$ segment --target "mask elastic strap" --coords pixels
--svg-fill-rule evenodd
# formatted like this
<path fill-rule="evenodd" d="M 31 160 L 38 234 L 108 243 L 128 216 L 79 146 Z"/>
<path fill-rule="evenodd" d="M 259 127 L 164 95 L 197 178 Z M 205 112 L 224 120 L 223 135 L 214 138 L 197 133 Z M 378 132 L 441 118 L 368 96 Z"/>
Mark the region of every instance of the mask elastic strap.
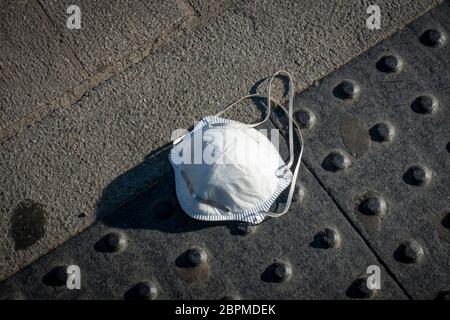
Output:
<path fill-rule="evenodd" d="M 299 173 L 300 166 L 304 148 L 304 141 L 301 132 L 300 128 L 295 120 L 291 118 L 291 120 L 293 124 L 296 128 L 300 139 L 301 147 L 300 153 L 298 157 L 297 162 L 295 166 L 293 174 L 290 188 L 287 200 L 285 204 L 285 207 L 283 211 L 279 213 L 272 212 L 268 212 L 264 213 L 268 216 L 275 217 L 279 217 L 286 213 L 289 209 L 293 198 L 293 195 L 295 191 L 295 187 Z M 287 115 L 289 114 L 288 110 L 286 110 L 283 106 L 279 104 L 279 106 L 285 113 Z"/>
<path fill-rule="evenodd" d="M 275 100 L 271 97 L 272 83 L 275 77 L 280 74 L 283 74 L 287 76 L 289 80 L 289 110 L 287 114 L 289 121 L 289 135 L 289 152 L 290 154 L 289 161 L 286 167 L 291 168 L 294 161 L 293 131 L 293 98 L 294 94 L 293 79 L 291 75 L 285 70 L 280 70 L 275 73 L 270 79 L 268 87 L 268 92 L 267 97 L 257 94 L 252 94 L 242 97 L 236 101 L 232 103 L 222 110 L 214 116 L 220 117 L 227 111 L 233 107 L 237 104 L 246 99 L 254 97 L 267 98 L 267 111 L 265 117 L 260 122 L 250 124 L 246 124 L 246 127 L 256 127 L 264 123 L 269 119 L 271 112 L 271 102 L 275 102 L 278 106 L 282 106 L 279 102 Z"/>
<path fill-rule="evenodd" d="M 301 149 L 298 158 L 297 163 L 295 166 L 293 174 L 289 192 L 285 207 L 283 211 L 279 213 L 270 212 L 264 213 L 267 215 L 273 217 L 278 217 L 284 214 L 289 210 L 292 200 L 298 176 L 301 163 L 301 159 L 303 154 L 304 146 L 304 141 L 301 132 L 300 128 L 296 122 L 293 118 L 293 105 L 294 91 L 293 78 L 287 71 L 281 70 L 274 74 L 271 79 L 269 84 L 268 97 L 268 103 L 273 100 L 270 97 L 272 80 L 279 74 L 282 73 L 289 78 L 289 101 L 288 110 L 280 104 L 278 105 L 284 112 L 287 115 L 289 124 L 289 146 L 290 158 L 287 167 L 291 168 L 294 162 L 294 141 L 293 143 L 294 136 L 293 127 L 296 127 L 301 145 Z"/>
<path fill-rule="evenodd" d="M 281 108 L 288 117 L 289 153 L 289 161 L 286 167 L 290 169 L 293 165 L 295 156 L 294 153 L 294 145 L 293 138 L 294 140 L 293 128 L 295 124 L 300 140 L 301 148 L 297 163 L 294 170 L 288 197 L 283 211 L 279 213 L 269 212 L 265 213 L 267 216 L 278 217 L 284 214 L 288 211 L 291 204 L 300 168 L 304 145 L 304 141 L 301 132 L 300 128 L 293 118 L 293 108 L 294 88 L 292 76 L 285 70 L 279 70 L 270 78 L 267 97 L 257 94 L 253 94 L 245 96 L 234 102 L 215 115 L 220 116 L 240 102 L 246 99 L 254 97 L 267 98 L 267 112 L 265 117 L 262 121 L 255 123 L 245 125 L 248 127 L 255 127 L 264 123 L 269 119 L 271 112 L 271 101 Z M 283 74 L 287 76 L 289 80 L 289 99 L 288 110 L 277 101 L 271 97 L 271 92 L 273 79 L 279 74 Z"/>
<path fill-rule="evenodd" d="M 269 97 L 263 95 L 257 94 L 251 94 L 242 97 L 236 101 L 232 103 L 222 110 L 215 114 L 215 116 L 219 117 L 221 116 L 227 111 L 242 101 L 251 98 L 255 97 L 262 98 L 267 98 Z M 269 119 L 271 112 L 271 106 L 269 103 L 267 106 L 267 111 L 265 116 L 264 119 L 256 123 L 249 124 L 245 124 L 246 127 L 252 127 L 252 128 L 260 125 L 267 121 Z"/>
<path fill-rule="evenodd" d="M 275 73 L 271 78 L 269 83 L 267 101 L 268 107 L 268 111 L 271 112 L 271 101 L 274 99 L 271 99 L 271 92 L 273 79 L 279 74 L 283 74 L 287 76 L 289 80 L 289 94 L 288 92 L 289 97 L 288 121 L 289 130 L 288 134 L 289 140 L 289 151 L 290 155 L 288 164 L 287 165 L 288 168 L 291 168 L 294 161 L 294 155 L 293 132 L 293 107 L 294 89 L 293 78 L 288 72 L 284 70 L 280 70 Z M 281 104 L 277 103 L 284 111 L 286 111 L 284 107 L 281 106 Z M 303 149 L 303 144 L 302 147 Z"/>

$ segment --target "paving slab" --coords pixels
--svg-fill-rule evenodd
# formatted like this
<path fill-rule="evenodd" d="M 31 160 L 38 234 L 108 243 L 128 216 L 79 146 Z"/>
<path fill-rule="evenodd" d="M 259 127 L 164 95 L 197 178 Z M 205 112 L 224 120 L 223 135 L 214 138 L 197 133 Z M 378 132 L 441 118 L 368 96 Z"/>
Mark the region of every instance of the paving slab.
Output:
<path fill-rule="evenodd" d="M 40 61 L 30 60 L 23 63 L 19 58 L 15 66 L 4 65 L 5 83 L 12 87 L 11 91 L 5 86 L 6 92 L 3 111 L 4 123 L 0 123 L 0 140 L 4 141 L 14 135 L 23 128 L 43 118 L 57 108 L 69 106 L 77 101 L 88 91 L 131 64 L 137 63 L 155 49 L 196 25 L 203 22 L 228 6 L 228 1 L 209 3 L 190 4 L 187 0 L 140 2 L 132 1 L 103 1 L 78 3 L 82 24 L 79 30 L 67 28 L 67 24 L 74 11 L 67 11 L 72 2 L 34 0 L 26 3 L 18 2 L 23 6 L 22 10 L 28 10 L 27 15 L 32 15 L 33 19 L 27 27 L 40 26 L 28 34 L 38 33 L 44 31 L 45 36 L 36 36 L 36 40 L 48 42 L 47 46 L 52 52 L 39 55 Z M 48 89 L 37 84 L 27 85 L 32 89 L 23 90 L 28 81 L 17 81 L 18 85 L 14 87 L 6 81 L 8 76 L 13 74 L 22 68 L 38 74 L 31 77 L 33 79 L 45 73 L 47 78 L 56 80 L 53 86 L 48 85 Z M 11 41 L 13 32 L 9 32 L 9 42 L 5 42 L 4 55 L 11 60 L 24 55 L 22 45 L 14 45 Z M 5 14 L 14 10 L 11 16 L 16 15 L 11 19 L 4 19 L 4 24 L 12 24 L 4 30 L 18 29 L 22 23 L 20 10 L 15 9 L 16 5 L 4 9 Z M 78 81 L 66 86 L 56 83 L 60 74 L 67 74 L 67 80 L 78 75 Z M 52 66 L 61 60 L 73 65 L 69 68 Z M 46 50 L 41 48 L 32 52 L 31 56 Z M 42 70 L 41 64 L 53 67 Z M 32 98 L 24 102 L 22 96 Z M 46 85 L 48 81 L 40 81 L 40 84 Z M 18 43 L 23 40 L 13 39 Z M 58 50 L 51 50 L 56 45 Z M 26 29 L 22 28 L 17 34 Z M 20 80 L 17 76 L 15 80 Z"/>
<path fill-rule="evenodd" d="M 218 299 L 225 298 L 268 299 L 362 299 L 364 291 L 359 290 L 357 285 L 367 274 L 367 268 L 372 265 L 380 267 L 381 289 L 369 293 L 373 299 L 405 299 L 406 297 L 362 240 L 348 223 L 327 194 L 308 171 L 303 168 L 300 179 L 304 196 L 293 204 L 289 213 L 279 219 L 271 219 L 257 226 L 233 223 L 219 224 L 190 219 L 179 207 L 175 195 L 173 174 L 169 174 L 160 182 L 117 211 L 105 218 L 0 284 L 0 296 L 4 298 L 45 299 Z M 70 265 L 79 265 L 81 277 L 81 290 L 68 290 L 65 281 L 58 281 L 58 271 Z M 321 245 L 320 235 L 326 228 L 330 228 L 339 235 L 339 244 L 329 248 Z M 189 265 L 188 250 L 199 250 L 201 256 L 205 254 L 205 261 L 195 266 Z M 273 267 L 280 265 L 287 267 L 286 277 L 276 278 L 273 274 Z M 149 297 L 140 295 L 140 285 L 150 289 L 152 293 Z M 112 248 L 108 244 L 111 237 L 117 237 L 119 246 Z"/>
<path fill-rule="evenodd" d="M 419 299 L 433 299 L 450 288 L 450 226 L 449 221 L 450 173 L 450 97 L 448 87 L 450 83 L 450 46 L 447 39 L 450 29 L 450 3 L 446 2 L 406 28 L 370 50 L 320 82 L 318 86 L 302 93 L 296 99 L 297 115 L 308 129 L 303 130 L 306 141 L 305 162 L 333 198 L 396 275 L 411 297 Z"/>
<path fill-rule="evenodd" d="M 66 9 L 75 2 L 68 0 L 39 0 L 42 6 L 57 29 L 57 37 L 73 51 L 84 67 L 91 75 L 102 71 L 106 66 L 119 60 L 124 56 L 144 46 L 150 45 L 170 28 L 182 22 L 184 17 L 193 14 L 189 11 L 190 5 L 185 0 L 153 1 L 106 0 L 92 1 L 87 0 L 77 1 L 76 5 L 80 8 L 81 16 L 81 29 L 69 29 L 66 25 L 69 15 Z"/>
<path fill-rule="evenodd" d="M 3 143 L 0 148 L 1 225 L 0 271 L 1 279 L 6 277 L 87 227 L 99 216 L 107 214 L 147 188 L 167 172 L 160 165 L 158 148 L 168 142 L 174 129 L 189 127 L 202 116 L 216 112 L 235 99 L 251 91 L 264 89 L 260 82 L 279 68 L 290 70 L 297 80 L 297 90 L 304 89 L 318 79 L 329 73 L 438 3 L 438 1 L 413 1 L 406 7 L 399 1 L 383 1 L 380 6 L 389 12 L 380 31 L 367 30 L 365 23 L 367 3 L 354 2 L 303 1 L 301 7 L 298 2 L 252 1 L 237 4 L 191 32 L 160 48 L 143 61 L 112 77 L 85 94 L 75 105 L 54 111 L 45 118 Z M 125 172 L 140 164 L 145 159 L 134 177 L 120 180 L 110 189 L 106 188 Z M 26 212 L 32 212 L 31 223 L 14 217 L 27 216 Z M 238 113 L 245 114 L 248 109 L 241 109 Z M 33 236 L 20 239 L 24 233 Z M 106 189 L 109 196 L 102 196 Z"/>
<path fill-rule="evenodd" d="M 82 79 L 82 75 L 62 49 L 48 28 L 46 17 L 34 1 L 13 1 L 5 0 L 0 3 L 0 40 L 1 44 L 0 65 L 0 90 L 1 94 L 0 105 L 0 130 L 7 126 L 11 125 L 17 120 L 24 116 L 35 108 L 79 83 Z"/>

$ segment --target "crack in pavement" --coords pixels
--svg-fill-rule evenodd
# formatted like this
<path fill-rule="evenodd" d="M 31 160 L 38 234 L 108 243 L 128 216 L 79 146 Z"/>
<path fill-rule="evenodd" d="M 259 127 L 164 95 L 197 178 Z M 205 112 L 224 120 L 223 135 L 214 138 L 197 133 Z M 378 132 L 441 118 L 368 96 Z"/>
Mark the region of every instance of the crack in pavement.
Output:
<path fill-rule="evenodd" d="M 50 114 L 56 110 L 69 107 L 76 104 L 90 91 L 94 89 L 114 76 L 141 62 L 158 49 L 169 43 L 178 37 L 187 32 L 191 31 L 214 16 L 220 13 L 220 11 L 215 11 L 201 17 L 188 0 L 177 0 L 177 3 L 186 14 L 179 20 L 164 30 L 147 46 L 143 46 L 136 50 L 128 53 L 118 59 L 113 63 L 105 67 L 94 75 L 88 76 L 85 68 L 82 63 L 74 53 L 58 43 L 61 48 L 68 59 L 73 63 L 73 59 L 78 61 L 86 74 L 83 81 L 50 101 L 43 102 L 32 111 L 8 125 L 0 129 L 0 145 L 12 138 L 24 128 L 40 122 Z M 225 10 L 230 6 L 232 2 L 227 2 L 219 8 Z M 44 8 L 42 8 L 50 23 L 54 25 Z M 43 5 L 37 0 L 40 7 Z M 51 35 L 55 35 L 53 31 Z"/>

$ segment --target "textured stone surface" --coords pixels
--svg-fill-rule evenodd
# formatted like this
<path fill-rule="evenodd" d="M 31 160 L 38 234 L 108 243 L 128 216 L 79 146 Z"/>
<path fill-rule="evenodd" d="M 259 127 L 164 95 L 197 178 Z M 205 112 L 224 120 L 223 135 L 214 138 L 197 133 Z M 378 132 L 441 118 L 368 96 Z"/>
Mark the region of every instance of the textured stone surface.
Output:
<path fill-rule="evenodd" d="M 215 12 L 218 12 L 225 8 L 229 5 L 234 2 L 235 3 L 239 1 L 240 0 L 218 0 L 214 1 L 206 0 L 186 0 L 192 7 L 196 14 L 200 16 L 210 15 L 211 14 Z"/>
<path fill-rule="evenodd" d="M 77 1 L 76 5 L 80 7 L 82 17 L 80 30 L 71 30 L 66 27 L 66 22 L 69 15 L 65 10 L 75 2 L 68 0 L 39 0 L 45 10 L 58 31 L 58 36 L 75 54 L 90 74 L 100 71 L 106 66 L 119 60 L 125 55 L 142 47 L 150 45 L 170 27 L 181 22 L 182 18 L 189 13 L 189 6 L 185 0 L 158 0 L 154 1 L 102 0 L 93 1 L 87 0 Z"/>
<path fill-rule="evenodd" d="M 444 220 L 448 210 L 450 195 L 449 185 L 450 155 L 446 146 L 450 138 L 450 97 L 448 89 L 450 81 L 450 47 L 448 43 L 438 48 L 421 44 L 420 38 L 428 29 L 439 29 L 447 35 L 450 29 L 450 3 L 447 2 L 367 52 L 320 82 L 318 86 L 302 93 L 296 99 L 297 108 L 310 108 L 317 116 L 317 123 L 312 129 L 303 131 L 307 146 L 311 146 L 305 154 L 305 162 L 361 232 L 392 270 L 411 297 L 421 299 L 433 299 L 448 288 L 450 281 L 449 257 L 450 249 L 450 234 Z M 330 171 L 323 163 L 330 150 L 343 150 L 350 152 L 343 133 L 339 130 L 340 124 L 349 117 L 357 118 L 366 128 L 366 133 L 355 135 L 355 142 L 367 145 L 366 136 L 377 123 L 388 122 L 396 130 L 389 141 L 380 141 L 376 135 L 363 157 L 352 156 L 352 166 L 342 171 Z M 334 96 L 333 89 L 344 79 L 351 79 L 360 85 L 361 91 L 359 98 L 352 101 L 344 101 Z M 377 61 L 385 55 L 396 55 L 404 62 L 402 69 L 396 73 L 388 73 L 376 69 Z M 436 109 L 431 113 L 424 113 L 416 109 L 414 102 L 420 95 L 431 95 L 436 101 Z M 411 172 L 417 167 L 427 169 L 420 172 Z M 381 199 L 368 205 L 367 199 Z M 354 125 L 355 129 L 360 130 L 360 126 Z"/>
<path fill-rule="evenodd" d="M 82 230 L 93 222 L 97 214 L 106 214 L 144 189 L 168 169 L 151 154 L 157 148 L 169 141 L 173 129 L 190 127 L 194 120 L 223 108 L 229 102 L 258 87 L 260 81 L 281 67 L 291 71 L 296 79 L 297 90 L 305 88 L 429 9 L 440 1 L 413 1 L 406 7 L 399 1 L 383 1 L 379 5 L 390 14 L 385 17 L 381 31 L 369 31 L 365 25 L 367 3 L 356 1 L 349 2 L 309 1 L 292 1 L 280 3 L 276 1 L 250 1 L 235 6 L 158 50 L 143 61 L 114 76 L 85 94 L 78 103 L 68 108 L 58 110 L 2 144 L 0 151 L 1 223 L 0 276 L 5 277 Z M 14 242 L 9 230 L 13 212 L 27 198 L 44 207 L 48 221 L 45 236 L 25 250 L 14 250 Z M 132 176 L 122 175 L 130 171 Z"/>
<path fill-rule="evenodd" d="M 34 1 L 14 1 L 6 0 L 0 2 L 0 41 L 1 45 L 0 54 L 0 131 L 42 104 L 80 82 L 82 78 L 70 59 L 64 52 L 48 28 L 45 16 L 40 7 Z"/>
<path fill-rule="evenodd" d="M 180 210 L 175 197 L 174 178 L 171 174 L 153 188 L 145 192 L 117 211 L 111 214 L 7 280 L 0 284 L 0 298 L 21 296 L 28 299 L 131 299 L 130 291 L 138 282 L 151 281 L 157 287 L 158 299 L 219 299 L 225 296 L 237 295 L 244 299 L 338 299 L 361 298 L 354 286 L 358 278 L 367 274 L 367 268 L 372 264 L 380 267 L 381 289 L 372 299 L 405 299 L 405 296 L 363 241 L 348 223 L 312 175 L 301 167 L 300 183 L 307 193 L 302 200 L 294 202 L 289 213 L 279 219 L 270 219 L 256 227 L 252 233 L 244 236 L 237 232 L 237 225 L 231 222 L 222 224 L 193 220 Z M 81 273 L 81 290 L 68 290 L 63 283 L 50 281 L 53 273 L 60 265 L 79 265 Z M 128 242 L 127 248 L 117 254 L 102 246 L 102 239 L 114 230 L 124 234 Z M 340 232 L 341 240 L 339 247 L 326 248 L 315 241 L 318 233 L 328 227 Z M 156 215 L 159 207 L 168 202 L 173 204 L 166 217 Z M 189 258 L 193 251 L 199 253 L 195 259 Z M 287 267 L 275 269 L 279 265 Z M 364 288 L 366 282 L 359 284 Z"/>

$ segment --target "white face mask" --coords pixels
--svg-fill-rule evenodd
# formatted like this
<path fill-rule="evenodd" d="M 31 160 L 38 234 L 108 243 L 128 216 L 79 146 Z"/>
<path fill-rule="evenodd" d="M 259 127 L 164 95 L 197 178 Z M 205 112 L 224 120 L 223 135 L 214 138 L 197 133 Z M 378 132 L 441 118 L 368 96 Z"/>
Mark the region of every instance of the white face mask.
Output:
<path fill-rule="evenodd" d="M 288 211 L 293 195 L 303 152 L 303 141 L 299 127 L 293 119 L 293 81 L 291 75 L 285 71 L 279 71 L 270 78 L 267 100 L 267 112 L 265 118 L 260 122 L 252 124 L 246 124 L 219 117 L 242 100 L 253 97 L 264 97 L 256 94 L 246 96 L 235 102 L 214 116 L 205 117 L 196 125 L 192 131 L 174 141 L 174 146 L 170 152 L 169 159 L 174 169 L 176 182 L 176 191 L 179 202 L 184 211 L 193 218 L 210 221 L 222 221 L 229 220 L 242 221 L 256 224 L 262 222 L 266 216 L 279 217 Z M 271 102 L 273 102 L 285 112 L 289 121 L 289 149 L 290 155 L 289 162 L 285 164 L 273 143 L 263 134 L 254 128 L 268 120 L 271 112 Z M 270 96 L 273 78 L 282 73 L 289 77 L 289 107 L 288 111 Z M 284 209 L 279 213 L 270 212 L 270 208 L 278 197 L 290 184 L 290 189 Z M 294 162 L 293 125 L 295 125 L 301 141 L 301 149 L 293 174 L 290 170 Z"/>

